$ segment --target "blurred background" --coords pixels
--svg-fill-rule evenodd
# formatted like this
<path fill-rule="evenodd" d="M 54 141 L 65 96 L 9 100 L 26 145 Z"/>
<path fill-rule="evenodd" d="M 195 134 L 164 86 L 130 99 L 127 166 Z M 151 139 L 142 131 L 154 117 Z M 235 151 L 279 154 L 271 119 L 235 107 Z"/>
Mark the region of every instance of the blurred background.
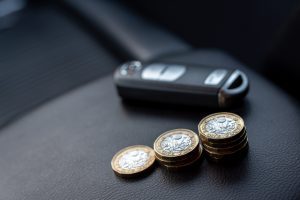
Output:
<path fill-rule="evenodd" d="M 112 72 L 119 64 L 130 59 L 150 60 L 160 55 L 167 54 L 172 45 L 172 53 L 206 48 L 219 49 L 228 53 L 278 86 L 292 97 L 299 100 L 298 82 L 300 62 L 300 3 L 296 0 L 289 0 L 215 1 L 193 1 L 125 0 L 121 1 L 79 0 L 48 1 L 22 0 L 0 0 L 0 112 L 0 126 L 5 125 L 22 113 L 67 91 Z M 147 48 L 142 47 L 136 42 L 142 40 Z M 166 44 L 165 35 L 173 41 Z M 155 48 L 160 53 L 152 53 Z M 145 27 L 145 23 L 150 26 Z"/>

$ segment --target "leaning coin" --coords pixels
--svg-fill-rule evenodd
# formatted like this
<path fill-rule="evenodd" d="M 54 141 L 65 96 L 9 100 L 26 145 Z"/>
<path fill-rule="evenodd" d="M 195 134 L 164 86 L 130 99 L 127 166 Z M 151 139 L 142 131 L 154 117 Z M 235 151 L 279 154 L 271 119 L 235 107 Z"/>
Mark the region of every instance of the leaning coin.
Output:
<path fill-rule="evenodd" d="M 147 146 L 141 145 L 137 145 L 133 146 L 130 146 L 123 149 L 116 153 L 114 157 L 112 158 L 111 165 L 113 170 L 116 174 L 117 175 L 123 177 L 133 177 L 137 175 L 139 175 L 144 172 L 148 169 L 154 164 L 155 160 L 155 153 L 153 149 Z"/>
<path fill-rule="evenodd" d="M 162 134 L 155 140 L 154 145 L 154 150 L 157 158 L 168 161 L 174 161 L 183 160 L 188 157 L 196 151 L 198 151 L 199 142 L 199 138 L 197 134 L 190 130 L 186 129 L 175 129 L 166 132 Z"/>
<path fill-rule="evenodd" d="M 244 123 L 243 119 L 239 116 L 233 113 L 223 112 L 219 112 L 221 113 L 216 113 L 209 115 L 203 119 L 202 119 L 198 125 L 199 134 L 201 139 L 205 141 L 212 142 L 220 142 L 231 141 L 237 138 L 242 134 L 243 134 L 244 127 Z"/>

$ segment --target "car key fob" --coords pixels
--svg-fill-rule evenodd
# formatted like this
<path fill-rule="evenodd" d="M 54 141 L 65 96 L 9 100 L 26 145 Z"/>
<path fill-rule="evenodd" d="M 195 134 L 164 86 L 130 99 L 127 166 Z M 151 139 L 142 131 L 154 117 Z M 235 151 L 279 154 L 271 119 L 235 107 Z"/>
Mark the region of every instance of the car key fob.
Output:
<path fill-rule="evenodd" d="M 122 98 L 127 99 L 143 100 L 150 101 L 170 103 L 174 103 L 212 107 L 228 107 L 242 100 L 248 92 L 249 85 L 247 76 L 244 73 L 237 69 L 227 69 L 201 65 L 196 65 L 169 63 L 159 62 L 142 64 L 140 61 L 131 61 L 122 65 L 115 71 L 114 78 L 118 93 Z"/>

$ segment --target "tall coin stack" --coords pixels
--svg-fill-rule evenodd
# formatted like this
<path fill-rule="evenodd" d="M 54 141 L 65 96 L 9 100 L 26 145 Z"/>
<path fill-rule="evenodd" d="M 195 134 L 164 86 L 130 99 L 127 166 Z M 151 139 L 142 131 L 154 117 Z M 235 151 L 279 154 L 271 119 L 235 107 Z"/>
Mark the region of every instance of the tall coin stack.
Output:
<path fill-rule="evenodd" d="M 161 165 L 171 170 L 175 169 L 180 169 L 184 167 L 189 166 L 196 162 L 200 158 L 202 154 L 202 146 L 199 142 L 199 138 L 197 134 L 190 130 L 186 129 L 175 129 L 166 132 L 162 134 L 155 140 L 154 145 L 154 149 L 156 157 L 156 161 L 157 159 Z"/>
<path fill-rule="evenodd" d="M 216 113 L 209 115 L 201 120 L 198 126 L 199 133 L 205 152 L 210 159 L 217 162 L 235 158 L 240 155 L 248 149 L 248 143 L 247 132 L 244 123 L 243 119 L 239 116 L 235 114 L 226 112 L 222 112 L 220 113 Z"/>

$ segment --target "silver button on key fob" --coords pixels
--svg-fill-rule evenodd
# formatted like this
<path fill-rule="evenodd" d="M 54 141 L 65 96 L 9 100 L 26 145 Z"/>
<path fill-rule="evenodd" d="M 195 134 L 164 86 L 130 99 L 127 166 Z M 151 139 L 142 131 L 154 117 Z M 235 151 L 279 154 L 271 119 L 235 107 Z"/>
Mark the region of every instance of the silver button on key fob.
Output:
<path fill-rule="evenodd" d="M 119 94 L 122 98 L 170 103 L 174 103 L 212 107 L 228 107 L 242 100 L 246 95 L 249 88 L 249 84 L 247 76 L 244 73 L 237 69 L 227 69 L 215 67 L 198 65 L 187 65 L 172 63 L 149 63 L 143 64 L 138 61 L 131 61 L 122 65 L 115 71 L 114 80 Z"/>

